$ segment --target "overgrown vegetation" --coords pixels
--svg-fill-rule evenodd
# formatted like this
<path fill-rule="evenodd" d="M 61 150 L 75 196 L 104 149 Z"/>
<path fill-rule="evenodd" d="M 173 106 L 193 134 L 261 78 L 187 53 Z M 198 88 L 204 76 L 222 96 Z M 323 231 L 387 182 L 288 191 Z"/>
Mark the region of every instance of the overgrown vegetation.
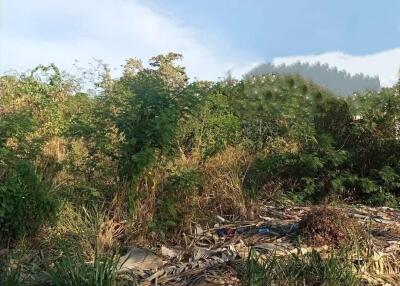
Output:
<path fill-rule="evenodd" d="M 194 223 L 210 222 L 217 215 L 253 216 L 258 200 L 289 200 L 302 203 L 337 202 L 355 203 L 360 202 L 376 205 L 399 206 L 400 172 L 400 86 L 345 97 L 339 97 L 297 76 L 266 75 L 242 80 L 227 79 L 217 82 L 189 81 L 184 68 L 176 63 L 182 55 L 171 53 L 152 58 L 149 67 L 144 67 L 138 59 L 128 59 L 120 77 L 112 78 L 106 64 L 99 67 L 100 82 L 95 82 L 97 93 L 84 92 L 80 79 L 61 72 L 54 65 L 40 66 L 25 74 L 5 75 L 0 78 L 0 242 L 2 247 L 11 247 L 24 237 L 39 247 L 45 247 L 48 255 L 60 255 L 62 246 L 69 245 L 88 259 L 93 259 L 96 252 L 96 237 L 104 221 L 124 222 L 124 243 L 149 239 L 176 239 Z"/>
<path fill-rule="evenodd" d="M 43 222 L 50 221 L 50 216 L 54 214 L 57 203 L 57 199 L 53 197 L 49 194 L 49 188 L 38 175 L 31 164 L 26 161 L 17 161 L 14 166 L 10 164 L 5 172 L 3 181 L 0 187 L 0 198 L 2 205 L 0 212 L 0 239 L 6 241 L 8 238 L 17 237 L 34 232 Z"/>

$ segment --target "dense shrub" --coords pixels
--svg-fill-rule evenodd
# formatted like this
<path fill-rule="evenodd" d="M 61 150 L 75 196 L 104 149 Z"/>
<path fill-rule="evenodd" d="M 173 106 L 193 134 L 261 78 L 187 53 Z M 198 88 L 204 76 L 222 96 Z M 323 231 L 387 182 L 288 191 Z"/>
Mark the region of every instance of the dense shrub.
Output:
<path fill-rule="evenodd" d="M 386 102 L 386 108 L 378 104 L 378 110 L 374 110 L 375 116 L 371 117 L 359 109 L 355 116 L 350 112 L 360 99 L 354 98 L 355 102 L 331 97 L 315 97 L 312 110 L 313 118 L 310 124 L 314 130 L 312 134 L 312 140 L 298 140 L 297 150 L 281 150 L 259 155 L 250 169 L 246 181 L 248 186 L 255 186 L 260 189 L 269 182 L 278 183 L 282 190 L 297 200 L 314 202 L 324 200 L 328 198 L 335 198 L 353 202 L 358 201 L 366 202 L 372 205 L 387 205 L 394 206 L 398 205 L 398 193 L 400 164 L 400 143 L 395 128 L 399 123 L 394 115 L 387 115 L 391 113 L 396 114 L 391 108 L 386 113 L 384 109 L 390 107 L 396 99 L 384 93 L 373 95 L 375 101 L 379 98 Z M 285 139 L 290 142 L 290 138 L 286 135 Z"/>
<path fill-rule="evenodd" d="M 195 169 L 185 169 L 176 172 L 171 175 L 157 198 L 156 209 L 156 215 L 154 223 L 155 229 L 162 232 L 162 233 L 176 229 L 178 226 L 185 227 L 183 224 L 191 219 L 189 218 L 195 214 L 194 198 L 198 193 L 201 187 L 202 182 L 201 179 L 201 173 Z"/>
<path fill-rule="evenodd" d="M 208 90 L 197 83 L 196 88 L 199 89 L 199 99 L 197 103 L 194 107 L 189 117 L 182 120 L 182 125 L 179 131 L 178 143 L 185 153 L 189 154 L 193 153 L 199 156 L 204 161 L 228 147 L 239 143 L 244 139 L 240 136 L 241 130 L 241 126 L 239 118 L 235 113 L 233 108 L 230 105 L 232 99 L 230 95 L 223 94 L 219 89 L 218 85 L 210 85 Z"/>
<path fill-rule="evenodd" d="M 4 241 L 35 232 L 42 223 L 50 221 L 56 210 L 56 201 L 49 193 L 49 188 L 44 183 L 31 164 L 25 161 L 17 161 L 13 166 L 9 166 L 9 168 L 3 176 L 3 180 L 0 183 L 0 237 Z"/>

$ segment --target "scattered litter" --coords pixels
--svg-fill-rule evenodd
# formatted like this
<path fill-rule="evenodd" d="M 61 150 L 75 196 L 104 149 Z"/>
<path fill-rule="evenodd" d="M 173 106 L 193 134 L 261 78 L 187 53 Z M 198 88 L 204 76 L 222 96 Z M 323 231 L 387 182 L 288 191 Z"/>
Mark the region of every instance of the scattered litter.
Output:
<path fill-rule="evenodd" d="M 226 219 L 218 215 L 216 217 L 219 222 L 221 223 L 225 223 L 228 221 Z"/>
<path fill-rule="evenodd" d="M 193 258 L 195 261 L 201 259 L 205 259 L 209 257 L 212 252 L 211 250 L 201 247 L 195 247 L 194 251 Z"/>
<path fill-rule="evenodd" d="M 266 227 L 261 227 L 258 229 L 258 233 L 261 234 L 266 234 L 270 233 L 270 229 Z"/>
<path fill-rule="evenodd" d="M 229 221 L 219 216 L 216 218 L 219 222 L 214 228 L 206 229 L 196 226 L 191 240 L 187 245 L 187 249 L 181 250 L 177 247 L 161 245 L 160 253 L 169 260 L 164 263 L 158 256 L 146 250 L 139 251 L 140 255 L 135 254 L 128 264 L 136 274 L 138 285 L 241 285 L 238 277 L 242 271 L 240 267 L 252 248 L 261 255 L 268 256 L 271 252 L 278 256 L 285 256 L 300 253 L 304 254 L 313 251 L 319 251 L 323 257 L 329 256 L 330 246 L 313 247 L 303 244 L 299 245 L 298 240 L 296 239 L 299 227 L 298 222 L 312 209 L 308 207 L 279 208 L 272 206 L 265 206 L 260 212 L 259 219 L 252 221 Z M 348 214 L 370 228 L 371 236 L 370 241 L 373 251 L 369 260 L 364 260 L 360 257 L 354 258 L 358 270 L 357 275 L 372 285 L 400 285 L 400 266 L 398 262 L 400 258 L 400 212 L 389 208 L 373 208 L 362 206 L 351 206 L 344 209 Z M 137 247 L 132 253 L 138 253 Z M 151 258 L 139 260 L 145 256 Z"/>
<path fill-rule="evenodd" d="M 200 227 L 202 226 L 196 225 L 195 228 L 195 234 L 198 236 L 203 234 L 204 232 L 204 230 Z"/>

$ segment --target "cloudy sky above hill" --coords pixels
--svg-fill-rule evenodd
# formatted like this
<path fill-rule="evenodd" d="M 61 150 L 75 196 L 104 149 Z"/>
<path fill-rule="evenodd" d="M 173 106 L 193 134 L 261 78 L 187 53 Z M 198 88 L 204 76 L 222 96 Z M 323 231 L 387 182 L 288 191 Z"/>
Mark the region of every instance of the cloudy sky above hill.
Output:
<path fill-rule="evenodd" d="M 378 74 L 384 87 L 395 83 L 400 65 L 400 0 L 369 1 L 355 0 L 324 1 L 320 0 L 278 1 L 270 0 L 266 1 L 212 0 L 195 1 L 173 0 L 169 1 L 151 0 L 0 0 L 0 71 L 25 70 L 39 64 L 53 62 L 67 70 L 71 70 L 75 59 L 83 66 L 95 59 L 100 59 L 117 69 L 130 57 L 138 57 L 145 60 L 157 54 L 172 51 L 183 53 L 189 76 L 204 79 L 216 79 L 225 75 L 230 69 L 237 78 L 256 64 L 261 62 L 290 63 L 302 61 L 327 63 L 354 74 L 360 72 L 373 76 Z"/>

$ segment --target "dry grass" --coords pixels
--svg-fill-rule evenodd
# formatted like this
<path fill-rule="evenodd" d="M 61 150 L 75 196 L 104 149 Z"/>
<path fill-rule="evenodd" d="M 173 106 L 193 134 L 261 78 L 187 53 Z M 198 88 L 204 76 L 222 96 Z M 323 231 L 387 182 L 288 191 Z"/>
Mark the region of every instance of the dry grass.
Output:
<path fill-rule="evenodd" d="M 246 196 L 243 185 L 243 181 L 251 161 L 251 157 L 243 148 L 237 147 L 235 148 L 231 147 L 209 159 L 204 165 L 199 166 L 199 161 L 194 157 L 180 157 L 163 168 L 151 168 L 145 171 L 139 179 L 135 191 L 129 190 L 129 186 L 125 186 L 122 191 L 117 193 L 111 205 L 111 209 L 114 218 L 118 221 L 126 217 L 126 212 L 128 196 L 136 195 L 134 211 L 131 225 L 126 227 L 128 234 L 134 242 L 148 241 L 149 236 L 154 238 L 154 234 L 148 232 L 148 224 L 153 221 L 157 214 L 157 201 L 163 194 L 163 190 L 170 174 L 180 170 L 197 169 L 200 167 L 203 174 L 202 182 L 202 189 L 201 193 L 197 193 L 190 196 L 184 196 L 175 207 L 180 215 L 180 219 L 181 223 L 178 228 L 182 231 L 190 231 L 192 225 L 197 222 L 201 221 L 207 217 L 218 214 L 223 215 L 239 215 L 244 217 L 248 215 L 250 209 L 247 205 L 246 200 Z"/>
<path fill-rule="evenodd" d="M 356 237 L 364 236 L 365 232 L 357 221 L 351 218 L 345 213 L 338 209 L 327 207 L 317 207 L 313 209 L 303 217 L 299 224 L 300 233 L 305 238 L 305 242 L 309 245 L 319 247 L 319 246 L 328 245 L 336 247 L 343 247 L 352 244 L 353 239 Z"/>
<path fill-rule="evenodd" d="M 110 215 L 114 222 L 120 222 L 125 220 L 128 222 L 124 224 L 124 234 L 126 242 L 143 244 L 149 240 L 148 226 L 155 219 L 157 208 L 157 197 L 162 189 L 168 174 L 167 170 L 155 167 L 157 168 L 149 168 L 138 178 L 137 183 L 134 189 L 132 189 L 132 184 L 127 182 L 120 182 L 109 208 Z M 112 232 L 112 227 L 105 232 Z"/>
<path fill-rule="evenodd" d="M 245 176 L 252 160 L 251 156 L 249 154 L 245 149 L 238 147 L 231 147 L 218 154 L 208 160 L 203 167 L 204 179 L 204 189 L 203 200 L 201 203 L 202 206 L 213 213 L 217 213 L 222 215 L 227 214 L 231 215 L 236 214 L 243 216 L 248 215 L 248 209 L 246 203 L 246 197 L 243 184 Z"/>
<path fill-rule="evenodd" d="M 136 190 L 136 194 L 137 199 L 135 203 L 133 218 L 134 226 L 134 231 L 135 235 L 141 238 L 145 239 L 147 235 L 148 225 L 155 218 L 157 209 L 157 199 L 158 193 L 162 190 L 166 175 L 166 171 L 156 168 L 145 171 L 143 175 L 139 178 Z"/>
<path fill-rule="evenodd" d="M 116 249 L 120 244 L 122 239 L 124 238 L 124 233 L 125 229 L 124 227 L 124 223 L 120 222 L 111 219 L 106 221 L 101 224 L 99 232 L 97 236 L 96 241 L 97 250 L 103 253 Z"/>
<path fill-rule="evenodd" d="M 180 216 L 179 232 L 169 235 L 170 238 L 180 236 L 184 232 L 190 232 L 192 226 L 214 215 L 238 215 L 244 217 L 248 216 L 255 204 L 248 204 L 243 184 L 244 179 L 252 158 L 244 148 L 236 147 L 230 147 L 211 158 L 203 165 L 194 157 L 180 157 L 163 167 L 149 168 L 140 176 L 135 191 L 131 190 L 129 185 L 121 186 L 121 190 L 117 192 L 110 206 L 110 212 L 115 222 L 127 219 L 130 223 L 125 225 L 126 241 L 140 243 L 155 239 L 155 234 L 148 232 L 149 224 L 153 222 L 157 215 L 157 202 L 163 194 L 164 189 L 170 175 L 183 170 L 200 169 L 203 174 L 201 192 L 189 196 L 184 194 L 175 207 Z M 128 217 L 128 196 L 135 196 L 134 212 Z"/>

